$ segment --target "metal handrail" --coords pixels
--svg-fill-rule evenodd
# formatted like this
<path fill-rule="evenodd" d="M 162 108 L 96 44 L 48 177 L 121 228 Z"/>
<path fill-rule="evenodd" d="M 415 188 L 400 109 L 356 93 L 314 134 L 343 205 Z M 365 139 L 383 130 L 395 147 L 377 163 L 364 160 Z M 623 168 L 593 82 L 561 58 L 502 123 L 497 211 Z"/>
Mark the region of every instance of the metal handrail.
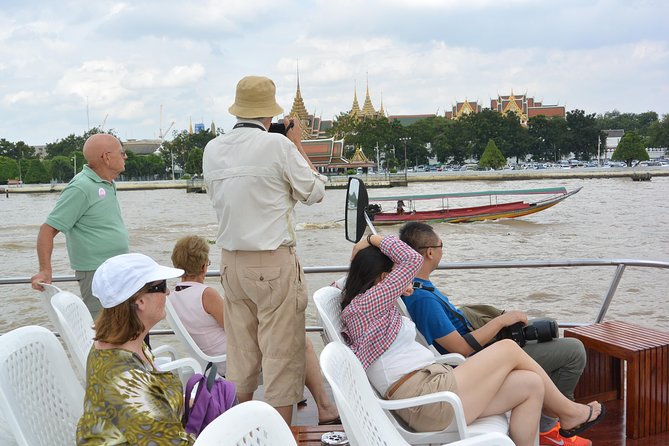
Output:
<path fill-rule="evenodd" d="M 500 269 L 572 267 L 594 267 L 611 266 L 616 268 L 606 294 L 603 299 L 596 317 L 593 323 L 601 323 L 604 319 L 614 297 L 623 274 L 627 267 L 641 267 L 669 269 L 669 262 L 648 260 L 628 259 L 567 259 L 563 260 L 522 260 L 500 261 L 462 262 L 439 263 L 438 270 Z M 343 273 L 348 272 L 349 266 L 317 266 L 313 267 L 303 267 L 305 274 Z M 30 284 L 32 280 L 28 277 L 18 277 L 14 278 L 0 278 L 0 285 Z M 71 282 L 76 280 L 74 274 L 64 276 L 54 276 L 51 282 Z M 586 323 L 579 323 L 569 322 L 560 324 L 561 327 L 569 327 L 590 325 Z M 305 331 L 312 332 L 322 332 L 324 328 L 317 326 L 308 326 Z M 220 270 L 209 270 L 205 276 L 210 277 L 220 277 Z M 153 330 L 150 334 L 173 334 L 173 330 Z"/>

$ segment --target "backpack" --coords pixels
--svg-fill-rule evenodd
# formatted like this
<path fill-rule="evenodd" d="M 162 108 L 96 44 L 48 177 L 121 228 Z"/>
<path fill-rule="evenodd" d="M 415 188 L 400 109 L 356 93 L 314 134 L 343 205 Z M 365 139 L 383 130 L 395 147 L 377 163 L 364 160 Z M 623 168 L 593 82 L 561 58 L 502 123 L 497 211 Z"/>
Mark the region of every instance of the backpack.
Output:
<path fill-rule="evenodd" d="M 237 403 L 235 384 L 217 376 L 217 369 L 216 365 L 210 362 L 207 366 L 203 374 L 194 374 L 187 382 L 185 393 L 185 408 L 182 422 L 185 428 L 186 432 L 197 435 L 214 419 Z M 196 385 L 197 389 L 191 405 L 189 400 Z"/>

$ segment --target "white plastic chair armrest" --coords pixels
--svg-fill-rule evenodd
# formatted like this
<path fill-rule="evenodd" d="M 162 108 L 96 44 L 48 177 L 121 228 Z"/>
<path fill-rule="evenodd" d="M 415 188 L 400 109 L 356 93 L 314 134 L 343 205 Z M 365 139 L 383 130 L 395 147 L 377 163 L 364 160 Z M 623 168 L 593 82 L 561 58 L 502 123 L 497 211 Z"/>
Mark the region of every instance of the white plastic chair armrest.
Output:
<path fill-rule="evenodd" d="M 171 358 L 170 361 L 174 361 L 177 357 L 177 352 L 172 346 L 165 344 L 152 349 L 152 351 L 155 357 L 164 356 L 168 356 Z"/>
<path fill-rule="evenodd" d="M 194 373 L 202 373 L 202 368 L 196 360 L 192 358 L 182 358 L 162 364 L 158 365 L 161 371 L 168 371 L 184 369 L 190 369 L 194 375 Z"/>
<path fill-rule="evenodd" d="M 435 357 L 435 362 L 438 363 L 447 364 L 452 366 L 456 366 L 461 364 L 465 361 L 465 357 L 463 355 L 456 353 L 450 353 Z"/>
<path fill-rule="evenodd" d="M 443 402 L 447 402 L 453 407 L 454 413 L 454 421 L 457 426 L 457 430 L 461 439 L 467 437 L 467 424 L 460 398 L 453 392 L 447 391 L 443 391 L 430 394 L 409 398 L 393 400 L 388 400 L 377 398 L 379 404 L 383 409 L 390 410 L 394 410 L 434 403 Z M 449 428 L 447 427 L 444 431 Z"/>
<path fill-rule="evenodd" d="M 393 410 L 401 409 L 411 407 L 440 402 L 447 402 L 457 408 L 458 406 L 463 407 L 460 399 L 454 392 L 446 391 L 439 392 L 413 397 L 393 400 L 379 399 L 379 403 L 384 409 Z"/>

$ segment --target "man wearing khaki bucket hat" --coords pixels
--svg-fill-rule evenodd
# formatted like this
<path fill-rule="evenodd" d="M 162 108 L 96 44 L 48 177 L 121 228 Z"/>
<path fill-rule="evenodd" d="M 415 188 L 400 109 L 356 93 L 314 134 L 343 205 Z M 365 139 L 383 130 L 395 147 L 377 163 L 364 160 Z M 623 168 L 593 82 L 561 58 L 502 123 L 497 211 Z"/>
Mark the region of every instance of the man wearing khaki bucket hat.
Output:
<path fill-rule="evenodd" d="M 229 133 L 219 136 L 206 145 L 203 160 L 203 173 L 208 195 L 217 213 L 219 228 L 216 243 L 221 250 L 221 282 L 226 294 L 224 324 L 228 336 L 226 377 L 236 383 L 239 401 L 250 400 L 257 387 L 259 374 L 262 369 L 266 401 L 277 409 L 290 425 L 293 405 L 302 399 L 305 374 L 305 310 L 307 303 L 306 282 L 295 252 L 296 240 L 294 207 L 298 201 L 308 205 L 320 202 L 324 196 L 325 177 L 318 173 L 302 148 L 300 119 L 283 118 L 286 134 L 268 132 L 273 117 L 284 112 L 275 100 L 276 88 L 273 80 L 260 76 L 246 76 L 237 83 L 235 101 L 228 111 L 237 117 L 237 123 Z"/>

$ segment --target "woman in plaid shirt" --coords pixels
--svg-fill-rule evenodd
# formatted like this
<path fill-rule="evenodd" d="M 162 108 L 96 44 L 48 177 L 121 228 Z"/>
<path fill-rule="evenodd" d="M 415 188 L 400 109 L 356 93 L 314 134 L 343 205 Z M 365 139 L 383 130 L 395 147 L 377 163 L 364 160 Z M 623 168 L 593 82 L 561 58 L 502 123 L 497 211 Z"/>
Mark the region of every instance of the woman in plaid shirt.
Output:
<path fill-rule="evenodd" d="M 534 361 L 512 340 L 502 340 L 476 354 L 456 368 L 442 364 L 436 364 L 432 352 L 417 342 L 415 325 L 410 319 L 401 316 L 395 304 L 397 297 L 412 294 L 412 281 L 422 262 L 422 256 L 394 236 L 369 235 L 354 246 L 350 270 L 343 292 L 341 319 L 345 327 L 343 335 L 362 364 L 373 386 L 388 399 L 400 399 L 443 391 L 452 391 L 460 397 L 468 424 L 480 417 L 504 413 L 511 409 L 510 436 L 517 445 L 532 445 L 537 433 L 541 411 L 561 419 L 561 434 L 567 437 L 575 435 L 588 428 L 601 418 L 602 405 L 594 401 L 586 405 L 573 402 L 562 395 L 539 365 Z M 397 410 L 397 414 L 411 427 L 417 431 L 432 431 L 445 429 L 453 419 L 453 408 L 447 403 L 435 403 L 407 409 Z"/>

